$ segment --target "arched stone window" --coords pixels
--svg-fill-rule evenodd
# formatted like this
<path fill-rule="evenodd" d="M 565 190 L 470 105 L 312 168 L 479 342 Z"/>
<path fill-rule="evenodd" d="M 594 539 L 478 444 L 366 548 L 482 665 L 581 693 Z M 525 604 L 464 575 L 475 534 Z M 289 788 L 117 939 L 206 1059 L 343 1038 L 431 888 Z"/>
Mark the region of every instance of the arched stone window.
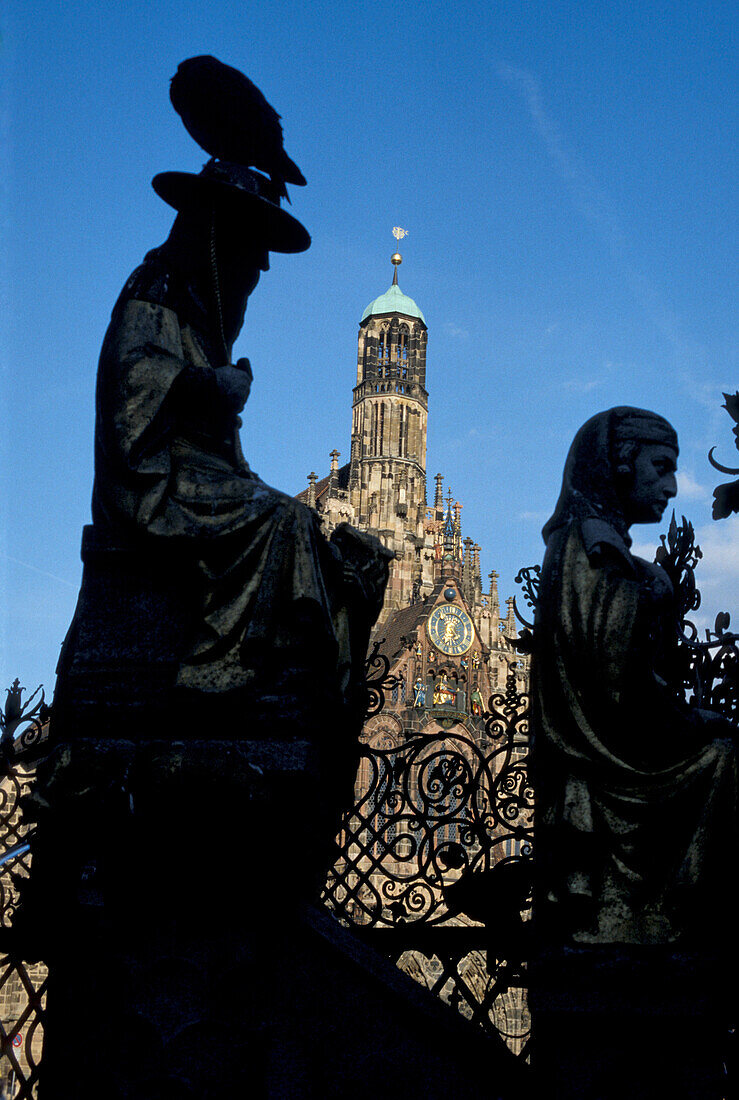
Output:
<path fill-rule="evenodd" d="M 390 361 L 390 343 L 389 334 L 387 328 L 383 328 L 379 334 L 378 343 L 378 364 L 381 366 Z"/>
<path fill-rule="evenodd" d="M 400 371 L 400 375 L 403 379 L 407 378 L 409 355 L 409 334 L 407 326 L 403 325 L 400 330 L 398 340 L 398 359 Z"/>

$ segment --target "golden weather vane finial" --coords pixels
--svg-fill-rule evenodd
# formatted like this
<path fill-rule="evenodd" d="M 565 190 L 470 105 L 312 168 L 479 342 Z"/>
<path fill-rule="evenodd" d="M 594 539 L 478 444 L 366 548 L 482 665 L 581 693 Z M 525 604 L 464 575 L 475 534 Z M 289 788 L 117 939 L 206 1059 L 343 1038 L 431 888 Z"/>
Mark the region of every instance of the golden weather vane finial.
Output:
<path fill-rule="evenodd" d="M 393 284 L 397 286 L 397 272 L 398 266 L 402 261 L 402 257 L 399 252 L 395 252 L 391 258 L 391 261 L 394 266 Z M 392 227 L 392 234 L 398 242 L 408 235 L 408 231 L 398 226 Z"/>

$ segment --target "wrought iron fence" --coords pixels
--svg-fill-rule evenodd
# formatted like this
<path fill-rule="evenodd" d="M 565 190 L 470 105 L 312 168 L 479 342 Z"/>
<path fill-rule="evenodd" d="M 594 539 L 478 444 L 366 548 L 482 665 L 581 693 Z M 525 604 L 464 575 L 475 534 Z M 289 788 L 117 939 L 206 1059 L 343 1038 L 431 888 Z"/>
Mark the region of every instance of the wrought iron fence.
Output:
<path fill-rule="evenodd" d="M 41 687 L 24 703 L 22 697 L 24 691 L 17 678 L 8 692 L 4 709 L 0 713 L 0 929 L 10 929 L 17 910 L 20 882 L 31 873 L 31 836 L 22 814 L 22 799 L 32 788 L 38 759 L 45 751 L 49 727 L 49 714 Z M 42 962 L 31 963 L 0 953 L 0 1098 L 23 1100 L 36 1096 L 42 1050 L 48 970 Z"/>
<path fill-rule="evenodd" d="M 353 810 L 346 816 L 338 841 L 338 856 L 326 884 L 324 902 L 341 919 L 396 961 L 399 967 L 486 1030 L 502 1035 L 514 1052 L 526 1056 L 529 1035 L 525 963 L 531 878 L 528 868 L 532 851 L 533 795 L 528 780 L 528 696 L 517 689 L 515 668 L 510 666 L 505 690 L 493 694 L 486 714 L 432 733 L 402 727 L 399 719 L 376 706 L 365 727 Z M 387 659 L 376 648 L 372 656 L 376 701 L 391 686 Z"/>

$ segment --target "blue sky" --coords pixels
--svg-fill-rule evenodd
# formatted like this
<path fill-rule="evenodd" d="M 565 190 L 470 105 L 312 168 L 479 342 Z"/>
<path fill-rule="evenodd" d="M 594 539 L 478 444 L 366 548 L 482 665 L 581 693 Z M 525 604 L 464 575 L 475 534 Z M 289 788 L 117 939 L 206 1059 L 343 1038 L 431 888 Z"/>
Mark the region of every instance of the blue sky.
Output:
<path fill-rule="evenodd" d="M 738 613 L 739 523 L 710 521 L 710 491 L 718 478 L 706 461 L 711 445 L 729 466 L 737 462 L 721 392 L 739 387 L 736 357 L 736 22 L 729 2 L 543 3 L 338 3 L 129 0 L 126 4 L 19 2 L 6 9 L 0 51 L 3 264 L 0 459 L 1 687 L 17 675 L 30 690 L 43 681 L 50 695 L 58 650 L 73 611 L 80 576 L 79 545 L 92 485 L 93 397 L 97 356 L 112 305 L 129 272 L 169 231 L 171 212 L 149 187 L 152 175 L 166 169 L 198 170 L 205 159 L 168 103 L 168 83 L 180 59 L 209 52 L 250 74 L 283 117 L 287 149 L 309 180 L 307 188 L 292 188 L 293 211 L 313 233 L 313 248 L 301 256 L 276 256 L 252 298 L 236 352 L 250 357 L 256 378 L 241 431 L 245 454 L 264 479 L 290 492 L 304 488 L 308 472 L 326 473 L 334 446 L 347 458 L 357 325 L 365 305 L 391 284 L 392 225 L 406 227 L 399 284 L 421 307 L 428 323 L 429 483 L 438 470 L 463 506 L 463 529 L 482 545 L 483 572 L 499 571 L 502 596 L 513 594 L 516 569 L 542 559 L 540 530 L 557 497 L 564 458 L 575 429 L 592 413 L 620 403 L 655 408 L 675 423 L 682 447 L 677 510 L 693 519 L 706 555 L 698 573 L 707 623 L 721 607 Z M 650 558 L 660 527 L 635 530 L 638 547 Z"/>

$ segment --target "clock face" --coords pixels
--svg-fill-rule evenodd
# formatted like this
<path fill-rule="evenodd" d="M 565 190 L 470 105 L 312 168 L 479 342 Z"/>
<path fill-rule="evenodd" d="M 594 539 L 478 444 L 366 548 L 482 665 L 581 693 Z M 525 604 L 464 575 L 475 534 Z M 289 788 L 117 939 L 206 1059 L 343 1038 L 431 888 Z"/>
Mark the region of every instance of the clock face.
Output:
<path fill-rule="evenodd" d="M 469 616 L 462 608 L 452 605 L 440 605 L 435 608 L 427 622 L 427 628 L 430 639 L 439 650 L 448 655 L 459 655 L 465 653 L 471 646 L 474 635 L 474 630 L 472 622 Z"/>

